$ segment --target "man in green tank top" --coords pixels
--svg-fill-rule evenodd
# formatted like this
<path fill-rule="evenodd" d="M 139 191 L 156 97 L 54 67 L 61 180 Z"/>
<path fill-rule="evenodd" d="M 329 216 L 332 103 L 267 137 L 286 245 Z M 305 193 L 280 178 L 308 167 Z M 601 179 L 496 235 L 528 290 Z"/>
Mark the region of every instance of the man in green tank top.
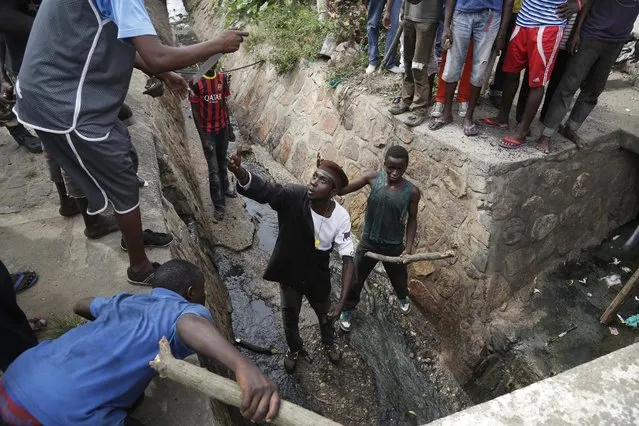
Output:
<path fill-rule="evenodd" d="M 371 190 L 368 199 L 362 238 L 355 255 L 356 280 L 349 294 L 339 321 L 340 328 L 348 332 L 351 327 L 351 315 L 359 301 L 365 281 L 378 261 L 364 256 L 367 251 L 390 256 L 398 256 L 412 253 L 417 224 L 417 214 L 421 191 L 415 185 L 403 177 L 408 165 L 409 156 L 407 150 L 398 144 L 389 148 L 385 157 L 383 171 L 368 171 L 342 189 L 338 194 L 343 195 L 359 190 L 368 184 Z M 402 313 L 409 314 L 410 304 L 408 297 L 408 273 L 406 264 L 382 262 L 397 296 Z M 406 238 L 404 245 L 404 234 Z"/>

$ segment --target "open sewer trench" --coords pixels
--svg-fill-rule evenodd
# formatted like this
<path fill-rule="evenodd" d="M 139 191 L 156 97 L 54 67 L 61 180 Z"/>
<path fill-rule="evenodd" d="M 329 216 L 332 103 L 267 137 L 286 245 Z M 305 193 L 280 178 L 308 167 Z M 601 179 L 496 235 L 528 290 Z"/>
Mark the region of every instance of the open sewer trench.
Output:
<path fill-rule="evenodd" d="M 293 376 L 284 371 L 282 361 L 286 347 L 279 307 L 279 286 L 261 279 L 277 236 L 277 215 L 268 207 L 245 198 L 245 210 L 255 223 L 256 230 L 252 247 L 239 253 L 222 247 L 213 247 L 213 259 L 228 289 L 232 304 L 232 322 L 235 336 L 251 344 L 266 348 L 273 347 L 279 352 L 271 356 L 242 349 L 277 385 L 283 398 L 320 413 L 343 424 L 415 425 L 423 424 L 565 370 L 631 343 L 637 338 L 633 331 L 621 329 L 619 336 L 614 336 L 598 323 L 598 315 L 619 289 L 601 284 L 602 277 L 618 274 L 623 278 L 639 264 L 639 248 L 623 260 L 618 247 L 634 225 L 629 224 L 613 232 L 610 238 L 599 247 L 585 252 L 582 258 L 558 268 L 537 284 L 545 290 L 534 294 L 529 304 L 530 316 L 542 313 L 544 319 L 531 328 L 514 320 L 512 327 L 518 336 L 504 350 L 487 356 L 485 366 L 461 388 L 436 351 L 442 342 L 429 323 L 417 311 L 406 317 L 398 314 L 396 301 L 389 291 L 386 276 L 377 269 L 368 280 L 371 295 L 364 295 L 353 320 L 353 330 L 347 335 L 339 334 L 338 343 L 344 348 L 344 358 L 338 368 L 329 364 L 322 350 L 316 318 L 305 300 L 300 317 L 301 334 L 313 360 L 301 360 Z M 181 0 L 166 0 L 171 20 L 180 44 L 192 44 L 196 39 Z M 341 279 L 340 260 L 334 257 L 331 263 L 334 298 L 337 299 Z M 639 312 L 639 294 L 635 294 L 622 312 L 623 317 Z M 579 328 L 551 347 L 544 343 L 576 324 Z M 268 173 L 248 158 L 245 164 L 250 170 L 268 177 Z M 197 225 L 192 223 L 188 227 L 197 239 Z M 530 374 L 541 364 L 540 374 Z M 232 142 L 229 152 L 236 150 Z M 625 261 L 618 265 L 616 259 Z"/>
<path fill-rule="evenodd" d="M 283 398 L 313 410 L 344 424 L 368 424 L 401 425 L 423 424 L 456 411 L 467 405 L 468 400 L 448 371 L 434 360 L 438 355 L 420 356 L 404 334 L 396 300 L 389 296 L 385 277 L 375 270 L 368 281 L 374 297 L 363 295 L 363 300 L 354 316 L 354 329 L 349 335 L 338 334 L 338 343 L 344 348 L 344 358 L 337 368 L 329 363 L 322 349 L 316 317 L 305 300 L 300 317 L 301 333 L 312 360 L 300 359 L 295 374 L 289 375 L 283 369 L 283 356 L 286 346 L 279 307 L 279 287 L 276 283 L 266 282 L 261 277 L 277 237 L 277 215 L 270 207 L 245 198 L 247 213 L 256 225 L 253 246 L 240 253 L 221 247 L 213 247 L 213 257 L 221 278 L 227 286 L 232 303 L 232 321 L 235 336 L 251 344 L 266 348 L 273 347 L 279 353 L 272 355 L 262 354 L 242 349 L 276 384 Z M 188 14 L 180 0 L 167 0 L 167 7 L 173 28 L 180 44 L 192 44 L 196 38 L 189 24 Z M 334 298 L 337 299 L 341 280 L 341 261 L 335 256 L 331 261 Z M 249 159 L 244 163 L 248 169 L 268 177 L 268 173 Z M 191 224 L 190 231 L 196 239 L 196 227 Z M 229 152 L 234 152 L 236 144 L 230 143 Z"/>

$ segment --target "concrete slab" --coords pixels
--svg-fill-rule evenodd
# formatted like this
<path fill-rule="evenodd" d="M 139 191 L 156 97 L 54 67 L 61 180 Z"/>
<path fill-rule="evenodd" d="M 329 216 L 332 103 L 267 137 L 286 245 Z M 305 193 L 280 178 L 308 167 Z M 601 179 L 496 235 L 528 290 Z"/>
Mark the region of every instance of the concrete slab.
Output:
<path fill-rule="evenodd" d="M 555 376 L 533 384 L 527 387 L 436 421 L 429 424 L 438 426 L 459 425 L 524 426 L 529 425 L 599 425 L 603 424 L 634 425 L 639 417 L 639 409 L 636 404 L 639 393 L 639 342 Z"/>

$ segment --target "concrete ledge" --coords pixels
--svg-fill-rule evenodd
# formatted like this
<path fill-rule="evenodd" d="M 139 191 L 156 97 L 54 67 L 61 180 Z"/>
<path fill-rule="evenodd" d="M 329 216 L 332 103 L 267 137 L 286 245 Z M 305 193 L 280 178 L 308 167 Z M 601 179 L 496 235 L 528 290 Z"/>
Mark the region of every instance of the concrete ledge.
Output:
<path fill-rule="evenodd" d="M 458 425 L 537 425 L 541 424 L 554 425 L 599 425 L 604 424 L 629 425 L 636 424 L 639 417 L 637 402 L 639 395 L 639 342 L 635 344 L 519 390 L 436 421 L 429 424 L 439 426 Z"/>

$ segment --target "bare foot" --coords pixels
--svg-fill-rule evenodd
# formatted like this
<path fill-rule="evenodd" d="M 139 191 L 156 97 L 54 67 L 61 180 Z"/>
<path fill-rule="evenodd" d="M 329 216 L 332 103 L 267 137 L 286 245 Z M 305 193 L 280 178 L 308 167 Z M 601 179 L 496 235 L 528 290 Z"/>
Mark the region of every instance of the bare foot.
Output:
<path fill-rule="evenodd" d="M 578 134 L 567 126 L 563 126 L 559 131 L 559 133 L 571 141 L 576 145 L 577 149 L 581 149 L 585 147 L 583 141 Z"/>
<path fill-rule="evenodd" d="M 477 136 L 481 133 L 476 123 L 472 120 L 465 119 L 463 125 L 463 129 L 464 135 L 470 137 Z"/>
<path fill-rule="evenodd" d="M 540 151 L 545 154 L 549 154 L 550 153 L 550 149 L 549 144 L 550 138 L 546 136 L 542 135 L 541 135 L 537 142 L 536 146 L 534 147 Z"/>
<path fill-rule="evenodd" d="M 39 331 L 43 329 L 47 326 L 47 322 L 44 318 L 40 318 L 36 317 L 34 318 L 28 319 L 29 324 L 32 330 L 35 331 Z"/>
<path fill-rule="evenodd" d="M 500 129 L 508 129 L 509 125 L 508 119 L 504 120 L 503 120 L 498 116 L 499 117 L 487 118 L 482 119 L 483 124 L 489 127 L 492 127 Z"/>

